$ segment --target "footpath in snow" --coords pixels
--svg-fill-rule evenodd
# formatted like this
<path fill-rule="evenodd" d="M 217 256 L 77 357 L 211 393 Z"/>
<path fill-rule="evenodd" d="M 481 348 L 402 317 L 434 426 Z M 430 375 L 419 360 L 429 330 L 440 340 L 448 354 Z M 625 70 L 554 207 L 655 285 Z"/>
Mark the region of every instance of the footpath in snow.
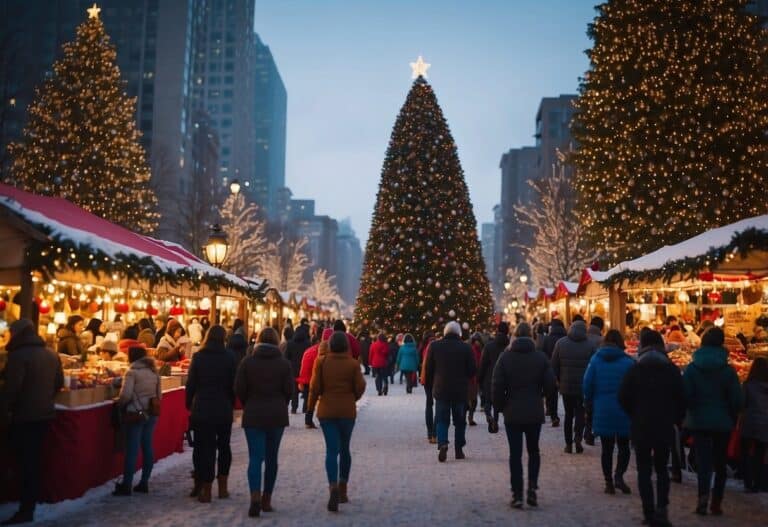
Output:
<path fill-rule="evenodd" d="M 516 525 L 545 526 L 640 526 L 640 501 L 637 493 L 634 459 L 626 478 L 634 494 L 610 496 L 604 495 L 598 447 L 587 447 L 583 455 L 563 454 L 562 428 L 544 427 L 542 435 L 542 465 L 538 509 L 512 510 L 509 506 L 510 497 L 506 439 L 503 432 L 496 435 L 488 435 L 483 416 L 477 415 L 478 427 L 468 427 L 467 460 L 455 461 L 450 448 L 448 462 L 438 464 L 435 446 L 427 444 L 424 423 L 424 394 L 420 389 L 409 395 L 401 385 L 392 386 L 388 397 L 378 397 L 369 376 L 367 394 L 361 403 L 352 443 L 353 460 L 350 487 L 350 502 L 336 514 L 326 512 L 327 486 L 324 470 L 324 446 L 321 430 L 305 430 L 302 415 L 291 416 L 291 425 L 284 435 L 280 453 L 278 478 L 273 499 L 275 511 L 254 519 L 247 517 L 249 494 L 246 481 L 247 449 L 244 434 L 237 423 L 232 435 L 233 465 L 230 477 L 231 498 L 203 505 L 187 497 L 190 487 L 191 451 L 160 461 L 150 483 L 150 494 L 121 498 L 110 497 L 111 486 L 93 490 L 79 500 L 39 507 L 38 524 L 68 526 L 149 526 L 154 527 L 227 525 L 332 526 Z M 674 526 L 766 526 L 768 495 L 745 495 L 737 485 L 730 485 L 724 501 L 725 516 L 719 519 L 694 515 L 695 477 L 687 473 L 683 485 L 673 484 L 670 511 Z M 7 505 L 0 508 L 5 518 L 14 510 Z"/>

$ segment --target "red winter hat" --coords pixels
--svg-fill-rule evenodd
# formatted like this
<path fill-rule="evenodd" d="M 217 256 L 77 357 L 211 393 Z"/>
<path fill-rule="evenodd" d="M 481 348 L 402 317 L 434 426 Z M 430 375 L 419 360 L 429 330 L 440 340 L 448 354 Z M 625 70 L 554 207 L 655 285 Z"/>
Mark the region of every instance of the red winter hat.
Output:
<path fill-rule="evenodd" d="M 324 329 L 321 337 L 321 341 L 329 341 L 334 331 L 332 328 L 327 328 L 325 329 Z"/>

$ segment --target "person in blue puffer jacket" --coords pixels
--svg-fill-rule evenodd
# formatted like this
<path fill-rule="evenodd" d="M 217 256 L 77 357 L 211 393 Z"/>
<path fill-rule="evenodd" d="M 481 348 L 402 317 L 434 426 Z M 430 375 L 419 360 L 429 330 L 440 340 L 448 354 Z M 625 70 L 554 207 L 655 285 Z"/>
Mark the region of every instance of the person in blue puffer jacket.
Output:
<path fill-rule="evenodd" d="M 590 361 L 583 380 L 584 399 L 593 405 L 593 428 L 595 435 L 599 436 L 602 450 L 601 457 L 602 468 L 605 479 L 605 493 L 614 495 L 617 488 L 627 495 L 631 492 L 623 477 L 629 465 L 630 455 L 629 439 L 630 433 L 630 419 L 619 404 L 618 392 L 625 375 L 635 362 L 624 350 L 625 346 L 620 331 L 610 330 L 603 339 L 602 344 Z M 615 473 L 612 473 L 614 445 L 618 446 L 618 456 Z"/>
<path fill-rule="evenodd" d="M 418 369 L 419 360 L 419 356 L 414 337 L 410 334 L 406 334 L 403 339 L 403 343 L 399 348 L 396 359 L 396 367 L 405 374 L 407 383 L 406 388 L 407 393 L 411 394 L 416 382 L 416 373 Z"/>

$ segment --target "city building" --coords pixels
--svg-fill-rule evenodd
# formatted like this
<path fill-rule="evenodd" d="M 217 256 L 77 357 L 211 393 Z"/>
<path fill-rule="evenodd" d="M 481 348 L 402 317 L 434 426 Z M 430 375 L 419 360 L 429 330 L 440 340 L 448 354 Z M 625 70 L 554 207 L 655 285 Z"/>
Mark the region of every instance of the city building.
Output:
<path fill-rule="evenodd" d="M 533 242 L 533 235 L 530 228 L 518 222 L 515 207 L 521 205 L 529 205 L 533 203 L 533 190 L 528 182 L 540 178 L 539 162 L 541 155 L 539 147 L 529 147 L 510 149 L 507 153 L 503 154 L 499 165 L 502 173 L 501 190 L 501 201 L 499 207 L 499 232 L 496 233 L 499 245 L 496 249 L 498 256 L 495 261 L 495 269 L 493 285 L 495 291 L 500 291 L 504 281 L 505 270 L 516 267 L 527 272 L 527 268 L 524 247 L 530 246 Z"/>
<path fill-rule="evenodd" d="M 354 305 L 359 288 L 362 271 L 363 259 L 363 254 L 360 241 L 355 234 L 349 219 L 340 221 L 336 242 L 336 282 L 340 296 L 349 305 Z"/>
<path fill-rule="evenodd" d="M 219 155 L 219 184 L 225 187 L 236 178 L 241 182 L 243 193 L 252 198 L 251 192 L 256 183 L 254 176 L 255 142 L 253 128 L 254 72 L 254 4 L 253 0 L 206 0 L 197 5 L 193 33 L 193 69 L 191 95 L 193 108 L 205 110 L 210 117 L 210 126 L 217 131 L 220 146 Z"/>
<path fill-rule="evenodd" d="M 481 226 L 481 241 L 482 253 L 486 270 L 486 274 L 493 288 L 493 286 L 495 279 L 495 264 L 494 260 L 495 256 L 495 231 L 496 227 L 495 223 L 483 223 Z"/>
<path fill-rule="evenodd" d="M 567 152 L 573 148 L 574 142 L 570 130 L 570 125 L 574 110 L 574 102 L 578 96 L 575 95 L 561 95 L 557 97 L 546 97 L 541 100 L 536 116 L 535 140 L 539 151 L 538 165 L 541 177 L 546 177 L 552 174 L 558 161 L 557 152 Z"/>
<path fill-rule="evenodd" d="M 269 47 L 268 48 L 255 33 L 254 38 L 254 91 L 254 122 L 255 162 L 253 178 L 254 184 L 252 191 L 255 201 L 263 207 L 269 220 L 275 221 L 279 215 L 278 193 L 285 185 L 286 132 L 287 110 L 287 96 L 285 87 Z"/>

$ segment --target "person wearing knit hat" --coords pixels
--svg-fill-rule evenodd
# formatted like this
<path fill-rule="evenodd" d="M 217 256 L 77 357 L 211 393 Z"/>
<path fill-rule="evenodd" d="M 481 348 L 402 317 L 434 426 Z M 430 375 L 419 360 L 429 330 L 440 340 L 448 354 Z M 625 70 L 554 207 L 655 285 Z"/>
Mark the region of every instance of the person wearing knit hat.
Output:
<path fill-rule="evenodd" d="M 312 346 L 306 350 L 303 356 L 299 376 L 297 379 L 297 383 L 301 388 L 304 395 L 305 399 L 309 400 L 309 388 L 311 381 L 315 363 L 320 353 L 320 348 L 323 343 L 327 343 L 331 336 L 334 332 L 332 328 L 326 328 L 322 331 L 321 342 Z M 315 410 L 308 405 L 305 414 L 305 427 L 309 429 L 313 429 L 317 428 L 313 419 Z M 323 348 L 323 354 L 325 354 L 327 348 L 327 344 Z"/>
<path fill-rule="evenodd" d="M 35 508 L 38 498 L 42 473 L 41 465 L 43 440 L 55 415 L 54 396 L 63 386 L 63 371 L 58 355 L 45 347 L 45 343 L 36 332 L 33 321 L 21 318 L 10 325 L 11 337 L 6 347 L 8 357 L 4 375 L 5 383 L 0 394 L 0 410 L 10 418 L 10 446 L 19 464 L 20 473 L 19 510 L 3 524 L 33 522 Z"/>

